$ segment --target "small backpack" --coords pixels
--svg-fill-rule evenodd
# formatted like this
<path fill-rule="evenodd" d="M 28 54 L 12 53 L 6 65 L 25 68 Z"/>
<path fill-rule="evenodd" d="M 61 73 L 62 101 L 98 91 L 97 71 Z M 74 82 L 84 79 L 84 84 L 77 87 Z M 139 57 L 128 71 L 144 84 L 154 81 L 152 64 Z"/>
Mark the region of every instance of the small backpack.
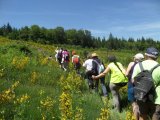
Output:
<path fill-rule="evenodd" d="M 97 64 L 97 68 L 98 74 L 102 73 L 104 71 L 105 67 L 102 62 L 99 63 L 95 60 L 92 61 L 95 62 Z"/>
<path fill-rule="evenodd" d="M 69 53 L 70 52 L 66 51 L 64 53 L 64 59 L 65 61 L 69 61 Z"/>
<path fill-rule="evenodd" d="M 73 63 L 78 64 L 80 61 L 78 56 L 75 56 L 73 59 Z"/>
<path fill-rule="evenodd" d="M 153 80 L 152 75 L 153 70 L 159 66 L 160 66 L 160 64 L 158 64 L 155 66 L 150 70 L 144 70 L 144 69 L 141 62 L 139 64 L 141 71 L 138 75 L 134 77 L 134 82 L 135 80 L 134 85 L 135 85 L 134 88 L 134 95 L 135 99 L 143 102 L 149 101 L 153 101 L 155 90 L 154 84 Z"/>
<path fill-rule="evenodd" d="M 62 51 L 59 50 L 57 56 L 57 58 L 62 58 Z"/>

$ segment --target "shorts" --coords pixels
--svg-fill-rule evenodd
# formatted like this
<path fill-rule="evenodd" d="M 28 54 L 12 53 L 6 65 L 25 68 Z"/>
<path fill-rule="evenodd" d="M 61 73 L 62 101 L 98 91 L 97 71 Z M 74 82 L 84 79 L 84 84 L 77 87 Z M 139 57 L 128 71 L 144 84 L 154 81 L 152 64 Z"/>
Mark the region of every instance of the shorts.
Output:
<path fill-rule="evenodd" d="M 160 120 L 160 105 L 155 105 L 155 110 L 153 114 L 152 120 Z"/>
<path fill-rule="evenodd" d="M 139 108 L 140 115 L 147 114 L 145 115 L 150 114 L 148 115 L 152 116 L 155 110 L 155 106 L 154 103 L 148 102 L 137 101 L 137 106 L 138 104 Z"/>
<path fill-rule="evenodd" d="M 134 92 L 133 84 L 130 82 L 128 82 L 128 101 L 132 102 L 135 101 Z"/>

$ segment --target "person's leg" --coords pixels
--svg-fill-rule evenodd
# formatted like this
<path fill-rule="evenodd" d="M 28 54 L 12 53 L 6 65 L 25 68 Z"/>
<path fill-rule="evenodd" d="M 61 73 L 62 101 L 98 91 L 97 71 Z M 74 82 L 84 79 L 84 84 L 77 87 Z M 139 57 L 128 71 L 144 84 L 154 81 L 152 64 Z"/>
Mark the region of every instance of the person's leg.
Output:
<path fill-rule="evenodd" d="M 66 67 L 66 62 L 63 62 L 62 65 L 63 70 L 66 71 L 67 70 Z"/>
<path fill-rule="evenodd" d="M 139 120 L 148 120 L 148 116 L 147 116 L 150 111 L 149 112 L 149 108 L 150 104 L 147 102 L 137 101 L 137 104 L 139 108 L 139 114 L 140 112 L 139 116 Z"/>
<path fill-rule="evenodd" d="M 132 102 L 132 108 L 134 116 L 136 120 L 139 120 L 139 116 L 140 112 L 139 114 L 139 108 L 136 102 L 134 102 L 136 101 Z"/>
<path fill-rule="evenodd" d="M 152 117 L 152 120 L 160 120 L 160 105 L 156 105 L 155 110 Z"/>
<path fill-rule="evenodd" d="M 95 80 L 94 83 L 95 81 L 95 92 L 98 93 L 98 90 L 99 80 Z"/>
<path fill-rule="evenodd" d="M 86 74 L 88 82 L 89 89 L 90 93 L 93 88 L 94 90 L 94 85 L 92 77 L 92 75 L 89 70 L 88 72 L 87 70 Z"/>
<path fill-rule="evenodd" d="M 114 106 L 116 107 L 119 112 L 121 112 L 120 102 L 120 98 L 119 93 L 118 91 L 119 87 L 112 83 L 110 83 L 109 87 L 110 85 L 110 89 L 112 94 Z"/>
<path fill-rule="evenodd" d="M 105 77 L 101 77 L 103 78 L 100 78 L 102 91 L 103 92 L 103 96 L 107 96 L 107 90 L 105 84 Z"/>
<path fill-rule="evenodd" d="M 75 65 L 75 69 L 77 74 L 80 74 L 80 70 L 79 63 L 76 63 Z"/>
<path fill-rule="evenodd" d="M 62 65 L 61 60 L 62 59 L 58 58 L 59 67 L 62 68 Z"/>
<path fill-rule="evenodd" d="M 139 120 L 148 120 L 147 117 L 147 115 L 146 114 L 142 114 L 139 116 Z"/>

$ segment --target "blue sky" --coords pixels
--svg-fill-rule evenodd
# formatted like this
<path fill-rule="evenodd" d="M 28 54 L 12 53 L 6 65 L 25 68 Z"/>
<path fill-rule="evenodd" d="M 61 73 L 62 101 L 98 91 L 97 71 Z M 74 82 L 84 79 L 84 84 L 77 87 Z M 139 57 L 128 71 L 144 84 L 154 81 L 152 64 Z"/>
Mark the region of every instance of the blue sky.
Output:
<path fill-rule="evenodd" d="M 65 30 L 74 28 L 78 30 L 81 29 L 86 29 L 92 32 L 92 36 L 98 37 L 104 37 L 108 38 L 108 34 L 112 33 L 115 37 L 122 38 L 122 37 L 127 39 L 131 37 L 135 39 L 143 37 L 146 38 L 152 38 L 156 40 L 160 40 L 160 0 L 0 0 L 0 26 L 9 23 L 14 27 L 19 28 L 26 26 L 30 26 L 36 24 L 42 27 L 49 28 L 55 28 L 58 26 L 62 26 Z"/>

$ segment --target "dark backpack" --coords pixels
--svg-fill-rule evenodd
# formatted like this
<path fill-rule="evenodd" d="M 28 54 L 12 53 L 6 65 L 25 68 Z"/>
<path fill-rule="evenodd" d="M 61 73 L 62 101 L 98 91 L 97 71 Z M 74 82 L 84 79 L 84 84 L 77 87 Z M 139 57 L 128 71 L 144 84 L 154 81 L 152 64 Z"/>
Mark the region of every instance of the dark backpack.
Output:
<path fill-rule="evenodd" d="M 65 61 L 69 61 L 69 53 L 70 52 L 66 51 L 64 53 L 64 59 Z"/>
<path fill-rule="evenodd" d="M 96 68 L 94 68 L 96 74 L 96 70 L 98 73 L 98 74 L 102 73 L 105 69 L 105 67 L 101 61 L 99 62 L 98 63 L 95 59 L 94 61 L 93 59 L 92 64 L 93 62 L 96 63 Z"/>
<path fill-rule="evenodd" d="M 57 58 L 62 58 L 62 51 L 58 51 Z"/>
<path fill-rule="evenodd" d="M 160 64 L 158 64 L 155 66 L 150 70 L 144 70 L 144 69 L 141 62 L 139 64 L 141 71 L 136 77 L 135 75 L 134 82 L 134 96 L 136 100 L 144 102 L 149 101 L 153 101 L 154 96 L 155 92 L 154 82 L 153 81 L 152 74 L 153 70 L 159 66 L 160 66 Z"/>

